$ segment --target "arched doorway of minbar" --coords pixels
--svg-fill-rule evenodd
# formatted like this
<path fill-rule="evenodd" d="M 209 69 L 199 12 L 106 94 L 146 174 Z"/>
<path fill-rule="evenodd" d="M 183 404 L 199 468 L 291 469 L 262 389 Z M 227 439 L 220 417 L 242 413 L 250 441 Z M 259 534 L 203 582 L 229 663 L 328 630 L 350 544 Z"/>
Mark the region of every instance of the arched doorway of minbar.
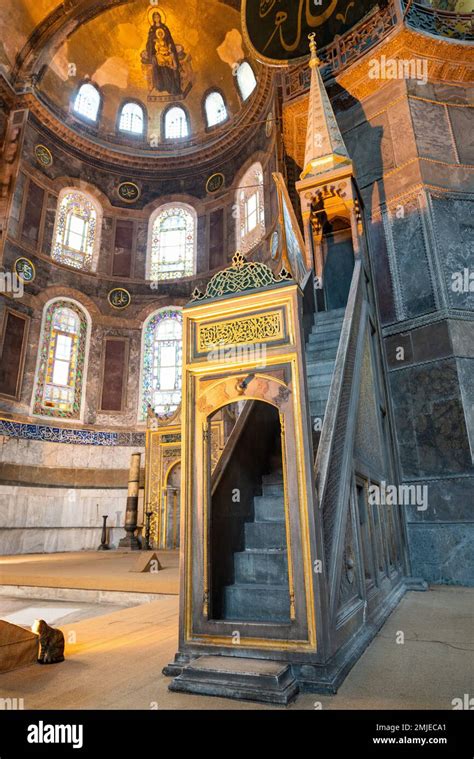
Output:
<path fill-rule="evenodd" d="M 163 548 L 170 549 L 175 549 L 179 548 L 180 517 L 181 495 L 181 462 L 179 461 L 171 466 L 166 474 L 163 492 L 163 518 L 164 526 L 162 542 Z"/>

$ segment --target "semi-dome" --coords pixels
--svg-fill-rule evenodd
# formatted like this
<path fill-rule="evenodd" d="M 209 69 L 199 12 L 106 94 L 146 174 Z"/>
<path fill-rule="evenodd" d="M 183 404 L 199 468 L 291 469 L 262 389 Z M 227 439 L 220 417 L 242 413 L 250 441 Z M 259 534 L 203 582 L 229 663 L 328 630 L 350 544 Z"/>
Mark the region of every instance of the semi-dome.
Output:
<path fill-rule="evenodd" d="M 74 129 L 84 131 L 102 140 L 131 144 L 140 149 L 167 149 L 166 141 L 180 139 L 191 144 L 204 143 L 215 138 L 215 133 L 237 120 L 242 111 L 249 107 L 258 85 L 259 67 L 250 57 L 243 40 L 240 21 L 240 3 L 222 0 L 209 0 L 204 4 L 198 0 L 186 0 L 185 4 L 166 0 L 151 4 L 146 0 L 135 0 L 131 2 L 92 4 L 86 18 L 62 21 L 51 39 L 47 38 L 47 21 L 52 24 L 56 8 L 53 2 L 34 3 L 30 0 L 22 0 L 11 14 L 17 28 L 23 29 L 27 39 L 19 56 L 15 56 L 9 42 L 4 43 L 3 56 L 22 76 L 28 71 L 38 96 L 52 111 Z M 31 46 L 36 46 L 34 61 L 29 63 Z M 32 21 L 35 25 L 35 34 L 28 31 Z M 19 36 L 15 47 L 21 49 Z"/>

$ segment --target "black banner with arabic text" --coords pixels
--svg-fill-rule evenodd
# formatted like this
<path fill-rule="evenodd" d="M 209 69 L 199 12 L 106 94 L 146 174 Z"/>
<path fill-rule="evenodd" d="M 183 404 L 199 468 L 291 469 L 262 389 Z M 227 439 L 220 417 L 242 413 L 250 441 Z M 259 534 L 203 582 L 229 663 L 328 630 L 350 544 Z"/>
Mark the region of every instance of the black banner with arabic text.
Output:
<path fill-rule="evenodd" d="M 242 9 L 244 30 L 247 42 L 258 59 L 267 63 L 282 64 L 308 56 L 308 34 L 315 32 L 318 48 L 322 48 L 332 42 L 336 35 L 341 35 L 355 25 L 377 5 L 376 0 L 243 0 Z"/>

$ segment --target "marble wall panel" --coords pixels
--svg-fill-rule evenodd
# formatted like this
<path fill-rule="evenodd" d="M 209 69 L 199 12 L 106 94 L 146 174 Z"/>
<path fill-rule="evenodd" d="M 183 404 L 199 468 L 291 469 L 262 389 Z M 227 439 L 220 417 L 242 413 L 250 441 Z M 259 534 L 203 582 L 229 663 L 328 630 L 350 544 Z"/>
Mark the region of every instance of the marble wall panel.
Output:
<path fill-rule="evenodd" d="M 450 334 L 453 347 L 454 355 L 469 358 L 474 358 L 474 326 L 472 320 L 453 320 L 455 319 L 449 321 Z"/>
<path fill-rule="evenodd" d="M 372 119 L 369 123 L 367 120 L 343 135 L 350 155 L 356 167 L 359 185 L 364 186 L 380 178 L 384 172 L 394 168 L 395 164 L 390 127 L 387 113 L 383 112 Z"/>
<path fill-rule="evenodd" d="M 451 122 L 455 142 L 460 162 L 469 165 L 474 165 L 474 121 L 473 108 L 457 107 L 451 105 L 448 109 L 449 118 Z"/>
<path fill-rule="evenodd" d="M 410 99 L 410 108 L 419 155 L 448 163 L 457 163 L 457 158 L 446 110 L 443 105 L 421 100 Z"/>
<path fill-rule="evenodd" d="M 83 468 L 124 469 L 128 470 L 132 453 L 143 452 L 143 448 L 136 446 L 99 446 L 79 445 L 28 440 L 11 437 L 0 442 L 0 463 L 22 464 L 24 466 L 29 466 L 73 468 Z"/>
<path fill-rule="evenodd" d="M 413 127 L 408 100 L 405 98 L 389 107 L 387 112 L 396 165 L 401 166 L 410 160 L 416 157 L 417 153 L 416 143 L 414 139 Z"/>
<path fill-rule="evenodd" d="M 457 477 L 442 477 L 435 479 L 427 478 L 423 483 L 427 488 L 428 509 L 424 510 L 410 507 L 406 509 L 406 519 L 408 523 L 474 523 L 473 495 L 474 491 L 474 477 L 469 475 Z M 415 481 L 407 484 L 419 485 L 419 482 Z"/>
<path fill-rule="evenodd" d="M 389 367 L 397 369 L 411 364 L 415 364 L 441 358 L 453 356 L 453 349 L 448 321 L 444 320 L 429 324 L 407 332 L 403 332 L 386 337 L 384 342 L 387 359 Z"/>
<path fill-rule="evenodd" d="M 375 276 L 375 282 L 378 298 L 379 311 L 382 324 L 387 324 L 396 321 L 396 315 L 392 281 L 389 263 L 384 229 L 382 221 L 379 220 L 372 223 L 370 230 L 371 246 L 370 250 Z"/>
<path fill-rule="evenodd" d="M 428 583 L 445 584 L 474 585 L 474 563 L 472 559 L 474 552 L 474 524 L 429 524 L 420 523 L 409 527 L 408 534 L 413 576 L 424 577 Z"/>
<path fill-rule="evenodd" d="M 446 359 L 392 371 L 389 376 L 395 420 L 396 432 L 399 448 L 404 479 L 452 475 L 474 471 L 472 462 L 456 363 L 455 359 Z"/>
<path fill-rule="evenodd" d="M 474 463 L 474 359 L 470 358 L 457 358 L 458 373 L 466 426 L 469 440 L 472 460 Z M 471 323 L 471 327 L 474 333 L 474 323 Z M 474 498 L 474 490 L 473 492 L 473 500 Z"/>
<path fill-rule="evenodd" d="M 474 202 L 466 198 L 455 198 L 451 196 L 439 196 L 432 195 L 431 199 L 433 210 L 433 225 L 439 259 L 443 268 L 447 299 L 451 307 L 458 309 L 474 310 Z"/>
<path fill-rule="evenodd" d="M 412 200 L 404 205 L 404 217 L 391 216 L 391 225 L 402 298 L 406 319 L 434 311 L 436 309 L 431 275 L 421 219 L 421 211 L 416 200 Z"/>
<path fill-rule="evenodd" d="M 119 540 L 124 535 L 123 527 L 127 494 L 126 489 L 78 489 L 29 487 L 0 485 L 0 554 L 33 553 L 64 551 L 96 550 L 100 541 L 103 514 L 109 514 L 110 542 L 116 548 Z M 143 504 L 141 504 L 139 522 L 142 520 Z"/>

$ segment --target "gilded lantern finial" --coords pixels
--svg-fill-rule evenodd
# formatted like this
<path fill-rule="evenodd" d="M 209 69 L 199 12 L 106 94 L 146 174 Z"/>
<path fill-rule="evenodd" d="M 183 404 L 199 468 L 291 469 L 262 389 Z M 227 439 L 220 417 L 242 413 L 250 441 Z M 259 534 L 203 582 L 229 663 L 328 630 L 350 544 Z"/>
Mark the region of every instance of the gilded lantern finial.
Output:
<path fill-rule="evenodd" d="M 320 61 L 317 55 L 317 49 L 316 36 L 315 32 L 311 32 L 308 36 L 310 42 L 309 46 L 311 55 L 310 60 L 310 66 L 313 67 L 319 65 Z"/>
<path fill-rule="evenodd" d="M 239 270 L 243 268 L 247 262 L 245 258 L 239 250 L 237 250 L 232 259 L 232 264 L 235 269 Z"/>

